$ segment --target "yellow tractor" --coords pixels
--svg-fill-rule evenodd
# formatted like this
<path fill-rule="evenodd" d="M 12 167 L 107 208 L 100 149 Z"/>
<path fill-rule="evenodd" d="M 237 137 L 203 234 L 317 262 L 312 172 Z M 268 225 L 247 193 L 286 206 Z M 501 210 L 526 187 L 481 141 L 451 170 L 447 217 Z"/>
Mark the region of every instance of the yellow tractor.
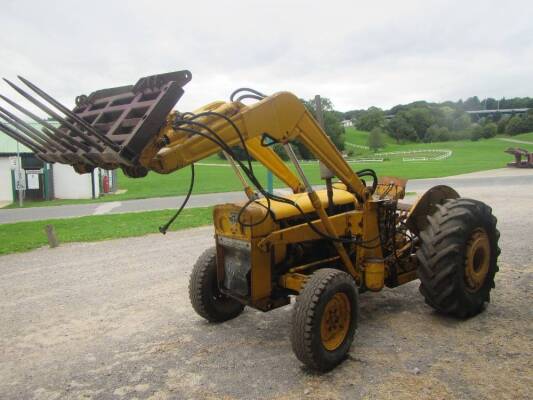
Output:
<path fill-rule="evenodd" d="M 0 130 L 29 147 L 44 161 L 71 164 L 78 173 L 87 173 L 98 167 L 108 169 L 121 168 L 129 177 L 142 178 L 150 171 L 165 174 L 190 166 L 192 177 L 187 200 L 193 188 L 194 163 L 222 151 L 240 180 L 248 200 L 240 204 L 220 204 L 213 209 L 214 243 L 196 262 L 190 277 L 189 294 L 193 309 L 209 322 L 222 322 L 237 317 L 247 306 L 266 312 L 289 304 L 295 298 L 290 338 L 294 352 L 300 361 L 312 369 L 327 371 L 339 364 L 347 356 L 357 325 L 360 293 L 396 287 L 416 279 L 420 279 L 420 291 L 428 304 L 440 312 L 460 318 L 467 318 L 478 314 L 489 300 L 497 268 L 499 233 L 490 207 L 480 201 L 463 198 L 452 188 L 441 185 L 429 190 L 413 205 L 403 202 L 406 181 L 396 178 L 378 177 L 372 169 L 353 170 L 312 115 L 295 95 L 284 91 L 268 96 L 246 87 L 235 91 L 228 102 L 214 101 L 193 112 L 172 111 L 192 76 L 188 70 L 143 77 L 135 85 L 105 89 L 77 97 L 75 109 L 70 110 L 26 79 L 19 77 L 38 97 L 7 80 L 16 91 L 59 123 L 54 124 L 3 96 L 4 101 L 19 112 L 0 107 Z M 326 189 L 317 190 L 310 184 L 292 146 L 295 141 L 303 144 L 320 162 Z M 293 191 L 292 195 L 282 196 L 264 190 L 254 170 L 257 161 L 262 164 Z M 40 130 L 26 123 L 20 113 L 42 125 Z M 183 208 L 184 202 L 170 222 L 159 229 L 164 233 Z M 234 152 L 237 146 L 245 156 L 242 162 Z M 283 161 L 277 153 L 285 151 L 290 164 Z"/>

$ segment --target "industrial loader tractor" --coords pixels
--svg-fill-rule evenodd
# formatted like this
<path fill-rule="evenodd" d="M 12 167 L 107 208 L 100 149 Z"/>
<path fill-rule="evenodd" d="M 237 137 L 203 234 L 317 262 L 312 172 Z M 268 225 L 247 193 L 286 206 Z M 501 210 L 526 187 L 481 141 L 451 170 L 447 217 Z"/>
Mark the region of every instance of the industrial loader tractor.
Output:
<path fill-rule="evenodd" d="M 121 168 L 128 177 L 142 178 L 149 172 L 168 174 L 188 166 L 191 170 L 191 182 L 186 200 L 190 197 L 194 182 L 194 163 L 219 152 L 223 153 L 243 186 L 243 203 L 217 205 L 213 211 L 214 244 L 200 256 L 193 268 L 190 279 L 189 294 L 193 309 L 206 320 L 217 323 L 236 318 L 246 306 L 266 312 L 289 304 L 296 297 L 289 337 L 298 360 L 312 369 L 326 371 L 339 364 L 348 353 L 356 331 L 361 293 L 396 287 L 419 278 L 421 293 L 428 304 L 439 312 L 460 318 L 472 317 L 482 311 L 493 287 L 497 267 L 499 233 L 490 207 L 479 201 L 461 197 L 453 188 L 442 185 L 431 188 L 412 205 L 404 202 L 406 180 L 379 176 L 371 169 L 353 170 L 326 134 L 315 118 L 295 95 L 284 91 L 269 95 L 247 88 L 237 89 L 227 101 L 214 101 L 192 112 L 172 111 L 183 92 L 183 86 L 192 79 L 189 70 L 144 77 L 134 85 L 104 89 L 78 97 L 72 110 L 26 79 L 19 77 L 24 85 L 5 80 L 21 96 L 50 117 L 45 119 L 6 97 L 0 111 L 0 130 L 30 148 L 44 161 L 70 164 L 79 173 L 88 173 L 96 167 L 108 169 Z M 293 148 L 294 141 L 302 144 L 319 160 L 324 189 L 318 190 L 310 184 Z M 260 162 L 294 193 L 283 197 L 265 190 L 253 169 Z M 185 205 L 185 201 L 170 221 L 159 229 L 164 233 Z M 234 154 L 237 146 L 245 156 L 242 161 Z M 285 151 L 289 164 L 280 159 L 279 151 Z M 27 123 L 28 119 L 39 122 L 41 129 Z"/>

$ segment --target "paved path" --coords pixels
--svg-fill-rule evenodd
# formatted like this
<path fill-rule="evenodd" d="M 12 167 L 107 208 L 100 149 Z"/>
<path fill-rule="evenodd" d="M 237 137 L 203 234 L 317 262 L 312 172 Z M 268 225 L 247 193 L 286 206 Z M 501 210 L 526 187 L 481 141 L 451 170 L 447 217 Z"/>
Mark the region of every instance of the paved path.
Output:
<path fill-rule="evenodd" d="M 490 179 L 479 185 L 478 177 L 466 184 L 464 178 L 453 178 L 462 194 L 485 201 L 493 207 L 501 234 L 500 269 L 488 308 L 477 317 L 463 321 L 444 317 L 432 311 L 418 292 L 418 281 L 394 289 L 362 294 L 359 323 L 355 341 L 346 362 L 327 374 L 316 374 L 302 367 L 293 354 L 289 340 L 292 306 L 264 313 L 247 308 L 240 317 L 222 324 L 209 324 L 195 314 L 188 300 L 187 284 L 192 265 L 205 248 L 213 245 L 212 227 L 91 243 L 73 243 L 0 257 L 0 399 L 148 399 L 152 400 L 195 399 L 333 400 L 382 399 L 406 400 L 463 399 L 523 400 L 532 398 L 533 284 L 533 263 L 531 256 L 533 185 L 511 184 L 496 188 Z"/>
<path fill-rule="evenodd" d="M 86 204 L 16 209 L 0 209 L 0 224 L 23 221 L 75 217 L 83 216 L 155 210 L 176 208 L 183 200 L 184 196 L 156 198 L 100 203 L 90 203 Z M 460 192 L 462 188 L 490 185 L 496 188 L 511 185 L 525 185 L 533 182 L 533 171 L 508 168 L 486 171 L 443 178 L 413 180 L 408 182 L 407 190 L 419 193 L 424 191 L 433 186 L 441 184 L 450 184 Z M 245 200 L 244 194 L 240 192 L 220 193 L 192 195 L 187 207 L 204 207 L 227 202 L 237 202 Z M 286 191 L 281 190 L 282 194 Z"/>
<path fill-rule="evenodd" d="M 533 145 L 533 142 L 529 141 L 520 140 L 516 139 L 506 138 L 497 138 L 497 139 L 508 142 L 515 143 L 524 144 L 528 144 Z"/>
<path fill-rule="evenodd" d="M 185 196 L 179 196 L 175 197 L 167 197 L 97 203 L 43 207 L 39 207 L 16 209 L 0 209 L 0 224 L 24 221 L 49 219 L 75 217 L 113 213 L 119 213 L 145 211 L 176 208 L 183 200 Z M 241 201 L 245 200 L 243 192 L 228 192 L 226 193 L 217 193 L 192 195 L 186 207 L 205 207 L 220 203 Z"/>

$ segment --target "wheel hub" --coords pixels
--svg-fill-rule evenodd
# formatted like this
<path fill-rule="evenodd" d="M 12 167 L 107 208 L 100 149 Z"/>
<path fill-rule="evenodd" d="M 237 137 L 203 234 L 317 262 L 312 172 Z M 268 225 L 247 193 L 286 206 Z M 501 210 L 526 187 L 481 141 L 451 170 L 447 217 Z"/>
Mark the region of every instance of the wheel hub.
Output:
<path fill-rule="evenodd" d="M 471 292 L 476 292 L 482 287 L 489 270 L 490 262 L 490 243 L 489 238 L 485 230 L 481 228 L 477 228 L 472 234 L 467 244 L 466 253 L 465 276 L 466 288 Z"/>
<path fill-rule="evenodd" d="M 328 302 L 325 307 L 321 322 L 321 340 L 323 345 L 327 350 L 332 351 L 338 348 L 343 342 L 348 332 L 351 321 L 351 307 L 349 299 L 345 293 L 339 292 L 334 295 Z"/>

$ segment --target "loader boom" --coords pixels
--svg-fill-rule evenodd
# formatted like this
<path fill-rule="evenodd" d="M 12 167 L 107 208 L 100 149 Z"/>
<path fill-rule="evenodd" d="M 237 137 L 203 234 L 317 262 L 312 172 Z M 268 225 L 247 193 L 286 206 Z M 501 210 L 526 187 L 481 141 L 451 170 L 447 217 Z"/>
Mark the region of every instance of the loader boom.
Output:
<path fill-rule="evenodd" d="M 301 190 L 301 182 L 286 166 L 276 153 L 260 144 L 260 138 L 267 137 L 283 144 L 295 140 L 300 141 L 346 185 L 350 191 L 363 200 L 368 197 L 368 190 L 344 159 L 338 150 L 310 113 L 296 96 L 287 92 L 279 92 L 249 106 L 237 102 L 218 104 L 216 108 L 208 110 L 228 117 L 233 124 L 223 118 L 209 117 L 195 119 L 195 123 L 203 123 L 220 137 L 223 142 L 231 146 L 240 145 L 240 140 L 237 130 L 241 133 L 252 155 L 264 164 L 296 192 Z M 185 129 L 198 129 L 196 124 L 188 124 L 185 118 L 182 124 L 173 128 L 170 121 L 161 132 L 168 144 L 149 159 L 142 158 L 146 168 L 162 173 L 169 173 L 201 160 L 219 151 L 219 147 L 206 137 L 192 134 Z M 199 114 L 207 109 L 199 109 L 192 114 Z"/>

